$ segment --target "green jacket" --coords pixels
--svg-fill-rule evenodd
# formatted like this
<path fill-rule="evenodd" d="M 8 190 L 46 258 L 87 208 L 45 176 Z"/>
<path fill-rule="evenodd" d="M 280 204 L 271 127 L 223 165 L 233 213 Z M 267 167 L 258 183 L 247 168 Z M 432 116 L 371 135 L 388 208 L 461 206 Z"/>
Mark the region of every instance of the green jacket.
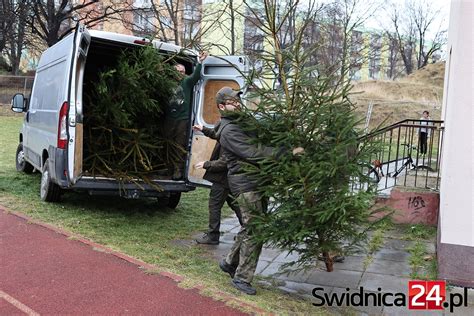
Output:
<path fill-rule="evenodd" d="M 193 73 L 189 76 L 183 79 L 180 84 L 177 88 L 175 94 L 171 99 L 168 105 L 165 110 L 165 114 L 167 119 L 178 120 L 187 120 L 189 119 L 193 98 L 193 93 L 194 85 L 200 80 L 201 76 L 201 71 L 202 65 L 198 64 L 195 69 Z"/>

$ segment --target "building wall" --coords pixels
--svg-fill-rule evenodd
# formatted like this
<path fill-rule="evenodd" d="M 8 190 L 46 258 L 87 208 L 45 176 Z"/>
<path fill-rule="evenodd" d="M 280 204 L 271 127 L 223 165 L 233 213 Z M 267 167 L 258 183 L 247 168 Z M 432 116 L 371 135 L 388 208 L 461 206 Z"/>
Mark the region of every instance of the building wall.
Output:
<path fill-rule="evenodd" d="M 451 5 L 451 12 L 448 39 L 448 58 L 446 66 L 444 94 L 442 117 L 445 122 L 445 130 L 443 143 L 441 167 L 440 204 L 440 216 L 437 248 L 439 277 L 457 285 L 474 287 L 474 178 L 473 169 L 474 165 L 473 154 L 474 149 L 473 110 L 474 95 L 473 90 L 473 78 L 474 74 L 473 55 L 474 4 L 470 1 L 460 0 L 452 0 Z"/>
<path fill-rule="evenodd" d="M 441 225 L 442 235 L 441 242 L 457 244 L 474 247 L 474 220 L 473 203 L 474 199 L 473 172 L 474 161 L 473 156 L 474 141 L 473 132 L 473 103 L 474 99 L 473 90 L 473 22 L 474 18 L 473 3 L 468 1 L 453 0 L 449 31 L 448 50 L 449 54 L 446 67 L 445 84 L 445 95 L 442 114 L 446 125 L 443 147 L 441 191 Z"/>
<path fill-rule="evenodd" d="M 133 23 L 133 13 L 124 13 L 123 16 L 124 21 L 117 20 L 111 19 L 104 21 L 102 24 L 101 30 L 106 31 L 124 34 L 133 35 L 129 24 Z M 119 4 L 124 7 L 131 6 L 133 0 L 122 1 L 110 0 L 101 0 L 101 4 L 105 9 L 105 7 Z"/>
<path fill-rule="evenodd" d="M 203 33 L 201 41 L 203 45 L 209 46 L 209 53 L 216 55 L 222 55 L 231 54 L 231 35 L 230 31 L 231 25 L 231 20 L 228 7 L 224 13 L 221 12 L 226 8 L 226 2 L 217 0 L 213 1 L 209 0 L 203 3 L 203 17 L 202 27 Z M 233 3 L 234 9 L 238 11 L 235 16 L 235 54 L 242 54 L 244 46 L 244 25 L 245 25 L 243 16 L 244 12 L 243 0 L 234 0 Z"/>

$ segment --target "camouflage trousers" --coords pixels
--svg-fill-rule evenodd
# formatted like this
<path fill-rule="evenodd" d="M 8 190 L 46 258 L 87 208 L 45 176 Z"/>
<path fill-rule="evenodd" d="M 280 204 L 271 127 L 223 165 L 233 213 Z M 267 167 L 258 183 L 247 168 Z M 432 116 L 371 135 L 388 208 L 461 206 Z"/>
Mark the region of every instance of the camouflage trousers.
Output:
<path fill-rule="evenodd" d="M 225 260 L 229 264 L 234 267 L 237 267 L 234 279 L 238 279 L 250 283 L 254 276 L 258 261 L 262 248 L 262 243 L 256 242 L 252 239 L 251 232 L 248 227 L 252 220 L 252 212 L 262 213 L 266 211 L 267 203 L 260 193 L 254 192 L 246 192 L 239 195 L 236 199 L 240 207 L 242 219 L 242 223 L 241 228 L 236 238 L 235 242 Z"/>

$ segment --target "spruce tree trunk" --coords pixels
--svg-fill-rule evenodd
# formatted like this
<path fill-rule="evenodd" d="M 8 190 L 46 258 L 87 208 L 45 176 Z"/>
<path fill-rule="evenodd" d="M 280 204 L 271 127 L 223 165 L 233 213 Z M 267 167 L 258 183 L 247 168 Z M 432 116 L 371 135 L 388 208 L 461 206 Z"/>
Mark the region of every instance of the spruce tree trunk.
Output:
<path fill-rule="evenodd" d="M 322 253 L 323 257 L 326 267 L 326 268 L 328 272 L 332 272 L 334 268 L 334 263 L 333 259 L 330 255 L 329 252 L 324 252 Z"/>

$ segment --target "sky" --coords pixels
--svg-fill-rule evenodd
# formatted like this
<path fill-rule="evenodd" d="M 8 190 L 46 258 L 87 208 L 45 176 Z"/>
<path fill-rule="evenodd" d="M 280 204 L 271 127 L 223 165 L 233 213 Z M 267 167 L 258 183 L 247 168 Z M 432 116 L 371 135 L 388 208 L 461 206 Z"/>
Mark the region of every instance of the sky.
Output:
<path fill-rule="evenodd" d="M 446 30 L 448 27 L 449 16 L 449 12 L 451 0 L 412 0 L 418 2 L 426 2 L 434 8 L 440 8 L 441 10 L 440 18 L 438 20 L 436 24 L 443 23 L 443 26 Z M 365 26 L 368 28 L 372 28 L 376 29 L 380 28 L 381 20 L 383 21 L 385 19 L 377 16 L 367 21 Z M 406 0 L 386 0 L 391 2 L 398 3 L 403 6 Z M 320 0 L 317 2 L 321 3 L 330 2 L 334 0 Z M 379 12 L 379 16 L 383 14 L 383 12 Z M 366 1 L 362 0 L 360 1 Z M 379 1 L 385 1 L 381 0 Z M 304 1 L 306 0 L 301 0 Z M 384 10 L 379 10 L 382 11 Z"/>
<path fill-rule="evenodd" d="M 434 25 L 439 25 L 439 23 L 442 23 L 444 28 L 447 29 L 448 27 L 449 16 L 450 0 L 413 0 L 416 2 L 425 2 L 432 6 L 434 10 L 434 8 L 439 8 L 441 12 L 440 13 L 439 17 L 436 24 Z M 370 21 L 367 22 L 370 24 L 366 26 L 376 28 L 380 25 L 380 18 L 375 18 Z M 391 2 L 398 3 L 399 3 L 401 7 L 405 2 L 405 0 L 390 0 Z"/>

